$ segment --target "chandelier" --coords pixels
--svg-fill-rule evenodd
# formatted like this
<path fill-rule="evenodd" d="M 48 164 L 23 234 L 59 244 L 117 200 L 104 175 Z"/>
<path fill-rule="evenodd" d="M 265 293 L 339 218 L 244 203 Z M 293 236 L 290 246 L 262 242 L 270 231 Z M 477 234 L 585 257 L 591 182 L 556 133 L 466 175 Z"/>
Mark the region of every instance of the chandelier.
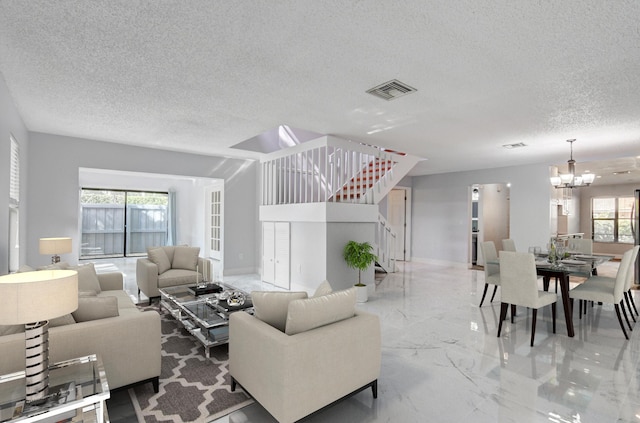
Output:
<path fill-rule="evenodd" d="M 560 173 L 556 176 L 550 177 L 551 184 L 556 188 L 576 188 L 590 185 L 595 179 L 596 175 L 592 173 L 585 173 L 581 175 L 575 175 L 575 161 L 572 156 L 572 145 L 577 139 L 570 139 L 566 141 L 569 142 L 571 146 L 571 153 L 570 160 L 568 160 L 568 173 Z"/>

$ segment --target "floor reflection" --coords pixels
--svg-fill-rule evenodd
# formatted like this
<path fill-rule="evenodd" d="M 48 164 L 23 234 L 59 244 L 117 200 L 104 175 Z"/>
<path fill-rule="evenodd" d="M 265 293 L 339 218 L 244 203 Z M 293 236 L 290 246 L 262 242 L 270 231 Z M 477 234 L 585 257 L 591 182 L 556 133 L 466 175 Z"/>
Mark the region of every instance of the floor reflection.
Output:
<path fill-rule="evenodd" d="M 502 337 L 497 337 L 500 290 L 494 302 L 478 307 L 484 281 L 484 272 L 451 265 L 414 263 L 401 263 L 399 273 L 378 276 L 375 292 L 366 303 L 357 306 L 380 316 L 383 336 L 382 363 L 378 400 L 373 400 L 369 391 L 365 391 L 311 418 L 308 422 L 417 422 L 426 421 L 449 422 L 639 422 L 640 408 L 640 327 L 630 333 L 630 341 L 625 340 L 611 306 L 594 306 L 581 320 L 574 310 L 575 338 L 567 338 L 562 307 L 558 307 L 557 334 L 551 332 L 551 310 L 539 312 L 535 346 L 530 348 L 531 312 L 518 306 L 515 322 L 505 321 Z M 253 405 L 216 421 L 222 423 L 275 421 L 258 405 Z M 249 290 L 274 290 L 272 286 L 262 283 L 257 275 L 244 275 L 224 279 L 239 288 Z M 125 273 L 127 289 L 137 299 L 135 283 L 135 259 L 130 263 L 112 263 Z M 609 263 L 599 273 L 616 275 L 617 263 Z"/>

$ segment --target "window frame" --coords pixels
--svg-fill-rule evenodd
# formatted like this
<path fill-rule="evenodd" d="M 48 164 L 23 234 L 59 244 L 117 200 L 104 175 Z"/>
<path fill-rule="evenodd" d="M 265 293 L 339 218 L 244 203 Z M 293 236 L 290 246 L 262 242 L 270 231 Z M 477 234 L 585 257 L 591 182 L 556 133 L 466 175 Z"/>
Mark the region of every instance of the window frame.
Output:
<path fill-rule="evenodd" d="M 624 241 L 620 241 L 620 220 L 632 220 L 632 216 L 626 217 L 621 217 L 620 212 L 620 199 L 629 199 L 634 200 L 634 196 L 603 196 L 601 197 L 591 197 L 591 237 L 594 242 L 612 244 L 633 244 L 633 240 L 628 242 Z M 614 201 L 615 208 L 613 217 L 601 218 L 596 218 L 594 215 L 594 200 L 613 199 Z M 602 221 L 613 222 L 613 240 L 611 241 L 595 240 L 595 223 L 598 221 Z"/>

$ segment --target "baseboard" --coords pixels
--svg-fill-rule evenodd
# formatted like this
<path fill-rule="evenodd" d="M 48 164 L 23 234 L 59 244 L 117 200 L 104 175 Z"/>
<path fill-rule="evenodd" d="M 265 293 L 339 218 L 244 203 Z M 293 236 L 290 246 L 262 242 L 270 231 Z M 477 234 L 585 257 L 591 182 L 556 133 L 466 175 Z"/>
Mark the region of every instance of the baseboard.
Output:
<path fill-rule="evenodd" d="M 223 276 L 245 275 L 250 274 L 259 274 L 257 268 L 252 266 L 253 267 L 236 268 L 228 269 L 230 268 L 225 268 L 223 272 Z"/>

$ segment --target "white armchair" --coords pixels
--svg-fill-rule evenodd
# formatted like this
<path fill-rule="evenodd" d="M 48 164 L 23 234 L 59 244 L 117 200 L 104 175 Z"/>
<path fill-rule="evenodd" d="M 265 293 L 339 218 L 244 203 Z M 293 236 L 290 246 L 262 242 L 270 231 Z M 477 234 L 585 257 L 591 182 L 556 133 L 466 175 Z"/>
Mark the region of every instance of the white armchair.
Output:
<path fill-rule="evenodd" d="M 189 284 L 194 285 L 199 282 L 206 281 L 211 264 L 210 260 L 198 256 L 200 247 L 176 246 L 164 246 L 147 249 L 148 257 L 138 259 L 136 265 L 136 280 L 138 287 L 138 296 L 142 291 L 149 299 L 149 303 L 160 296 L 159 289 L 172 286 Z"/>
<path fill-rule="evenodd" d="M 229 369 L 232 380 L 232 391 L 238 384 L 268 411 L 279 423 L 291 423 L 311 414 L 345 397 L 370 387 L 377 398 L 377 380 L 380 374 L 381 358 L 381 336 L 379 318 L 375 315 L 355 310 L 355 292 L 353 288 L 319 297 L 292 300 L 289 304 L 288 312 L 285 304 L 284 312 L 287 328 L 284 332 L 248 313 L 238 312 L 230 315 Z M 325 318 L 342 314 L 332 304 L 336 297 L 338 302 L 351 307 L 351 317 L 325 324 Z M 308 329 L 311 320 L 322 321 L 320 326 Z M 254 306 L 259 305 L 254 296 Z M 284 321 L 282 317 L 274 320 Z"/>

